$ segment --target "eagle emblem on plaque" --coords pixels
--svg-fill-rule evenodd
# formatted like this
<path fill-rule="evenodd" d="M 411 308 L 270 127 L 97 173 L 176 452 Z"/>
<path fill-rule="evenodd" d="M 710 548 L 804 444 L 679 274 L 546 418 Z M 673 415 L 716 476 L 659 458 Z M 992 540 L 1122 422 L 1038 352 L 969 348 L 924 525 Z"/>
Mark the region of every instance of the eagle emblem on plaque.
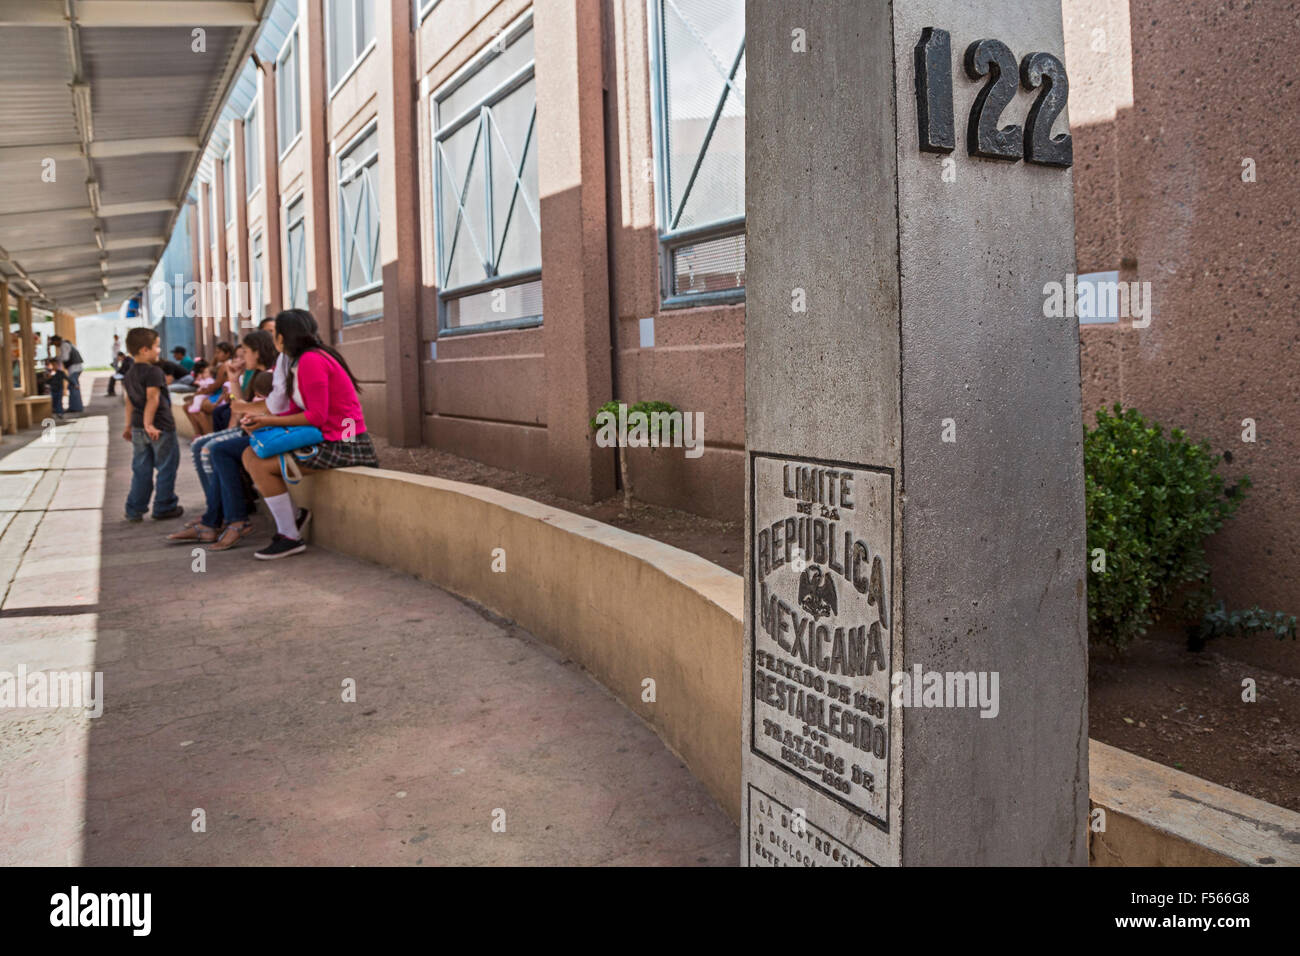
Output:
<path fill-rule="evenodd" d="M 816 565 L 808 565 L 800 576 L 798 597 L 799 605 L 813 616 L 815 621 L 823 617 L 838 613 L 837 594 L 833 577 L 828 574 L 824 574 L 822 568 Z"/>

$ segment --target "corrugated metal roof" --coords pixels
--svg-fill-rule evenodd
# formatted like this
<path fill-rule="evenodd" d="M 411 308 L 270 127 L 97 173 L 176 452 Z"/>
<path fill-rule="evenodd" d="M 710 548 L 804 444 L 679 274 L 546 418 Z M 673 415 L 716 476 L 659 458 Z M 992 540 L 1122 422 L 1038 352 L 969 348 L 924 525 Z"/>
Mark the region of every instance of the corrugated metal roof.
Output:
<path fill-rule="evenodd" d="M 225 147 L 221 107 L 244 110 L 256 92 L 255 79 L 245 67 L 260 31 L 274 20 L 267 44 L 293 20 L 294 0 L 233 0 L 199 7 L 181 0 L 132 0 L 126 3 L 99 3 L 94 0 L 28 0 L 0 5 L 0 271 L 16 294 L 30 295 L 38 306 L 93 311 L 96 303 L 141 290 L 171 235 L 210 136 L 220 133 L 219 148 Z M 107 296 L 101 280 L 101 261 L 110 280 Z"/>
<path fill-rule="evenodd" d="M 260 60 L 272 62 L 297 24 L 298 0 L 276 0 L 263 24 L 255 44 L 255 54 Z"/>
<path fill-rule="evenodd" d="M 65 31 L 39 27 L 6 27 L 0 34 L 0 140 L 0 146 L 19 146 L 37 143 L 78 142 L 78 134 L 72 103 L 68 89 L 68 41 Z"/>

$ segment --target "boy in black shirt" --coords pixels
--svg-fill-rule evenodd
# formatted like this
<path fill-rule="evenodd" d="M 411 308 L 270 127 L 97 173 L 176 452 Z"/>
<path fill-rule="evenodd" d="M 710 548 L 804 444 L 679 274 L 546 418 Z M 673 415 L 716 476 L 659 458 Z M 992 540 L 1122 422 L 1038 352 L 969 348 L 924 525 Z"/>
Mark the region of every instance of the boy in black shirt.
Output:
<path fill-rule="evenodd" d="M 161 348 L 159 334 L 150 328 L 133 328 L 127 333 L 126 346 L 134 362 L 123 377 L 123 389 L 128 421 L 122 436 L 133 444 L 132 481 L 125 508 L 127 521 L 140 522 L 152 496 L 154 500 L 153 517 L 157 520 L 179 517 L 184 512 L 173 489 L 179 461 L 179 449 L 165 373 L 158 365 Z M 154 474 L 157 470 L 156 496 L 154 492 Z"/>

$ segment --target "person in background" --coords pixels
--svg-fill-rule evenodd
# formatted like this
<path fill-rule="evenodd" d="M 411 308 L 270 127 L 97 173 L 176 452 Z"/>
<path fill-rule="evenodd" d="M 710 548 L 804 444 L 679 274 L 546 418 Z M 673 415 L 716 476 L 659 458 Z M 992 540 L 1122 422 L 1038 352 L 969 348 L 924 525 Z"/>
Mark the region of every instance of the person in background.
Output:
<path fill-rule="evenodd" d="M 193 427 L 195 437 L 205 435 L 211 431 L 211 416 L 202 409 L 206 400 L 206 396 L 196 393 L 190 404 L 183 408 Z M 214 379 L 209 372 L 207 362 L 201 359 L 195 361 L 193 368 L 194 384 L 197 388 L 203 388 L 214 383 Z"/>
<path fill-rule="evenodd" d="M 175 362 L 185 368 L 187 372 L 192 371 L 195 360 L 187 356 L 187 350 L 182 346 L 177 346 L 171 350 Z"/>
<path fill-rule="evenodd" d="M 60 423 L 65 421 L 62 404 L 62 396 L 68 381 L 67 376 L 57 359 L 47 357 L 44 361 L 45 371 L 44 380 L 44 386 L 51 396 L 54 416 Z"/>
<path fill-rule="evenodd" d="M 167 359 L 161 358 L 156 364 L 164 371 L 169 390 L 184 393 L 193 393 L 192 374 L 187 372 L 183 367 Z"/>
<path fill-rule="evenodd" d="M 214 357 L 210 367 L 218 382 L 224 382 L 226 374 L 224 365 L 235 357 L 236 351 L 235 347 L 228 342 L 220 341 L 214 347 Z"/>
<path fill-rule="evenodd" d="M 56 334 L 49 339 L 51 350 L 56 356 L 67 378 L 68 404 L 68 411 L 78 415 L 85 410 L 79 386 L 79 378 L 84 366 L 83 358 L 74 345 Z M 56 415 L 62 411 L 63 397 L 63 389 L 60 385 L 57 392 L 52 391 L 54 409 Z"/>
<path fill-rule="evenodd" d="M 242 349 L 223 342 L 216 346 L 217 365 L 213 372 L 215 383 L 210 394 L 209 405 L 204 408 L 212 417 L 213 431 L 221 431 L 232 426 L 230 400 L 238 395 L 238 386 L 245 372 L 245 357 Z"/>
<path fill-rule="evenodd" d="M 16 389 L 22 388 L 22 371 L 21 342 L 19 336 L 15 335 L 9 338 L 11 352 L 10 359 L 10 363 L 12 374 L 12 386 Z"/>
<path fill-rule="evenodd" d="M 127 358 L 118 345 L 119 337 L 115 335 L 114 342 L 113 355 L 110 364 L 113 373 L 108 376 L 107 389 L 107 395 L 113 397 L 116 393 L 116 383 L 121 380 L 125 370 L 122 368 L 123 360 Z"/>
<path fill-rule="evenodd" d="M 234 547 L 253 530 L 240 467 L 241 455 L 250 442 L 249 435 L 238 426 L 194 438 L 190 448 L 206 501 L 206 511 L 202 517 L 169 536 L 167 540 L 177 543 L 194 542 L 211 545 L 211 550 L 224 551 Z M 240 390 L 232 400 L 233 410 L 241 416 L 265 411 L 267 398 L 276 386 L 274 376 L 267 370 L 276 360 L 276 348 L 269 333 L 253 331 L 246 334 L 240 347 L 250 375 L 241 378 Z"/>
<path fill-rule="evenodd" d="M 153 517 L 158 520 L 180 517 L 184 511 L 174 491 L 175 480 L 179 459 L 179 450 L 165 374 L 158 364 L 161 352 L 160 337 L 151 328 L 136 328 L 128 331 L 126 343 L 134 361 L 122 383 L 128 419 L 122 437 L 133 444 L 132 479 L 125 507 L 126 520 L 140 522 L 153 497 Z"/>
<path fill-rule="evenodd" d="M 260 321 L 258 328 L 261 331 L 266 331 L 273 335 L 274 331 L 275 320 L 274 317 L 267 317 Z"/>
<path fill-rule="evenodd" d="M 118 373 L 113 377 L 119 381 L 123 379 L 133 363 L 133 359 L 124 352 L 118 352 L 118 362 L 114 365 Z"/>

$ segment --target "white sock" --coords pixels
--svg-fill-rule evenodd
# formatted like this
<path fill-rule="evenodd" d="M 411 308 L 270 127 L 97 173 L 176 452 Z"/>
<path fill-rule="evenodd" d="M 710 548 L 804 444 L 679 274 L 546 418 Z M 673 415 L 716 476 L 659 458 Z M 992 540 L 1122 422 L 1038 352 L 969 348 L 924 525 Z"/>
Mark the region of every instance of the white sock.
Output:
<path fill-rule="evenodd" d="M 290 494 L 286 492 L 275 496 L 265 497 L 264 501 L 271 513 L 275 521 L 278 533 L 287 538 L 297 540 L 299 536 L 295 518 L 295 511 Z"/>

